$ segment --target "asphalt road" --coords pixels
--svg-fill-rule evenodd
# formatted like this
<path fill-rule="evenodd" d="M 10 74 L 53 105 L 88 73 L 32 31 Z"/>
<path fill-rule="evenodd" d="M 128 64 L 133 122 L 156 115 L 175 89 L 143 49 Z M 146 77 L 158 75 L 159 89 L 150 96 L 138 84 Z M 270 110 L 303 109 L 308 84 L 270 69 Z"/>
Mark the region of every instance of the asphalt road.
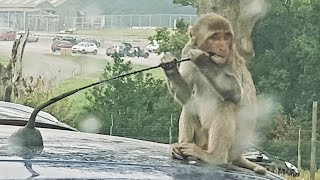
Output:
<path fill-rule="evenodd" d="M 97 73 L 98 71 L 102 71 L 105 66 L 106 61 L 112 61 L 112 58 L 105 55 L 106 45 L 99 47 L 97 55 L 87 54 L 72 54 L 72 57 L 68 56 L 61 56 L 59 51 L 52 53 L 51 48 L 52 40 L 41 39 L 37 42 L 27 43 L 24 54 L 23 59 L 23 76 L 35 76 L 33 77 L 41 76 L 46 79 L 54 80 L 58 82 L 62 80 L 67 79 L 75 75 L 82 74 L 88 74 Z M 161 56 L 159 56 L 151 52 L 149 58 L 132 58 L 128 57 L 122 58 L 126 61 L 130 61 L 134 64 L 140 64 L 150 66 L 154 66 L 159 64 Z M 10 57 L 13 41 L 0 41 L 0 55 Z M 104 44 L 112 44 L 107 42 Z"/>

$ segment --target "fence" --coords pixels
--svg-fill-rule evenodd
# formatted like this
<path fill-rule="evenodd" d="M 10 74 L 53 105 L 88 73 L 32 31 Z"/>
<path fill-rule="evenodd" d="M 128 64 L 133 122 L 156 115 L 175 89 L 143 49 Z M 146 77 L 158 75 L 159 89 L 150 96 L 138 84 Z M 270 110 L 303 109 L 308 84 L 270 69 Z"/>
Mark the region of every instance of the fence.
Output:
<path fill-rule="evenodd" d="M 165 115 L 162 117 L 148 118 L 147 120 L 143 117 L 139 118 L 139 115 L 135 115 L 131 117 L 124 115 L 123 116 L 118 114 L 116 115 L 111 114 L 110 116 L 105 118 L 102 120 L 98 120 L 94 118 L 87 118 L 80 123 L 79 128 L 82 131 L 97 133 L 98 132 L 104 134 L 131 138 L 149 141 L 164 143 L 170 143 L 177 142 L 178 134 L 178 117 L 174 115 Z"/>
<path fill-rule="evenodd" d="M 155 14 L 143 15 L 134 14 L 130 15 L 104 15 L 100 16 L 82 17 L 64 17 L 64 23 L 67 28 L 75 28 L 79 30 L 95 29 L 114 28 L 120 28 L 153 29 L 159 27 L 175 28 L 176 20 L 183 19 L 187 22 L 192 23 L 197 19 L 197 15 L 181 14 Z"/>
<path fill-rule="evenodd" d="M 100 29 L 111 28 L 123 28 L 146 29 L 152 29 L 160 27 L 174 28 L 177 20 L 179 19 L 183 19 L 187 22 L 192 23 L 197 19 L 197 15 L 187 14 L 140 14 L 118 15 L 105 15 L 97 16 L 75 17 L 65 17 L 41 11 L 31 12 L 25 12 L 21 11 L 19 12 L 0 12 L 0 26 L 6 27 L 10 27 L 14 29 L 24 30 L 28 28 L 33 31 L 57 31 L 61 29 L 74 28 L 78 30 Z"/>

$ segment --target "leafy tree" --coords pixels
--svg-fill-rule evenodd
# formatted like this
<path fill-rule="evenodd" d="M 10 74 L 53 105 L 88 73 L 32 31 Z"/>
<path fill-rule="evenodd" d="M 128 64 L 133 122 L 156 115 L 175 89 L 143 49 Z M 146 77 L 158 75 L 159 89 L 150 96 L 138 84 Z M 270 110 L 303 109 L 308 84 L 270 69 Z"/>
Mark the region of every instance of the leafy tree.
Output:
<path fill-rule="evenodd" d="M 161 28 L 156 30 L 156 34 L 153 36 L 149 37 L 149 41 L 155 40 L 159 42 L 160 42 L 160 49 L 159 47 L 158 53 L 164 52 L 168 52 L 172 53 L 175 57 L 180 58 L 181 58 L 181 52 L 185 45 L 188 41 L 189 38 L 187 34 L 188 28 L 189 25 L 182 19 L 181 19 L 177 21 L 175 30 L 170 30 L 166 28 Z"/>
<path fill-rule="evenodd" d="M 302 151 L 306 152 L 310 152 L 311 116 L 311 102 L 310 98 L 314 93 L 319 99 L 320 84 L 315 82 L 320 82 L 319 62 L 320 52 L 318 49 L 320 40 L 319 30 L 320 20 L 319 12 L 320 6 L 320 2 L 316 2 L 312 3 L 304 1 L 294 1 L 294 3 L 289 3 L 280 0 L 276 1 L 272 1 L 270 10 L 265 17 L 256 26 L 253 33 L 253 39 L 256 55 L 250 65 L 256 87 L 259 94 L 272 94 L 283 107 L 282 115 L 287 119 L 273 119 L 270 131 L 264 132 L 264 136 L 268 137 L 267 141 L 261 144 L 267 149 L 274 154 L 280 155 L 289 160 L 296 160 L 297 137 L 293 134 L 297 134 L 299 127 L 301 127 L 303 140 Z M 308 165 L 309 157 L 309 153 L 305 154 L 303 165 Z M 280 132 L 279 128 L 284 130 Z"/>
<path fill-rule="evenodd" d="M 109 134 L 113 118 L 113 130 L 112 134 L 115 135 L 136 138 L 146 140 L 168 143 L 169 139 L 169 129 L 172 114 L 174 118 L 174 131 L 173 136 L 177 138 L 177 114 L 180 108 L 174 101 L 172 97 L 168 92 L 165 82 L 162 80 L 154 78 L 150 73 L 143 74 L 139 73 L 132 76 L 127 76 L 123 78 L 112 81 L 106 84 L 100 85 L 95 87 L 87 93 L 87 99 L 89 100 L 89 104 L 86 108 L 86 114 L 89 114 L 100 120 L 102 126 L 99 133 L 105 134 Z M 123 59 L 116 56 L 114 59 L 114 64 L 107 63 L 105 70 L 101 78 L 106 79 L 120 74 L 127 73 L 132 71 L 132 66 L 130 62 L 124 63 Z M 82 115 L 83 117 L 87 117 L 86 115 Z"/>

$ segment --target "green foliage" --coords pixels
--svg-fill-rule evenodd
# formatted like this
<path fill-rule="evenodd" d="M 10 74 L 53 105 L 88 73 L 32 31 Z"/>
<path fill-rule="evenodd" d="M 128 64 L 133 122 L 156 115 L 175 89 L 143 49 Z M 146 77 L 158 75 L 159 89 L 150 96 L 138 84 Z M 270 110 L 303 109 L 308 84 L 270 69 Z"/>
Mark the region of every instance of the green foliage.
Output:
<path fill-rule="evenodd" d="M 41 78 L 37 78 L 37 79 L 31 82 L 27 79 L 24 87 L 19 90 L 24 90 L 20 92 L 22 93 L 17 102 L 34 108 L 54 97 L 53 90 L 55 88 L 50 81 L 46 84 Z M 68 98 L 66 99 L 60 100 L 60 101 L 44 109 L 44 111 L 49 113 L 56 117 L 59 121 L 66 123 L 72 126 L 74 126 L 73 119 L 74 115 L 71 112 L 72 106 L 74 102 L 75 101 L 69 100 Z"/>
<path fill-rule="evenodd" d="M 183 6 L 189 6 L 198 7 L 197 1 L 195 0 L 173 0 L 173 3 L 177 4 L 181 4 Z"/>
<path fill-rule="evenodd" d="M 181 19 L 177 21 L 175 30 L 170 30 L 166 28 L 161 28 L 156 30 L 156 35 L 149 37 L 149 41 L 155 40 L 159 42 L 160 42 L 160 47 L 158 51 L 158 53 L 166 52 L 170 52 L 171 53 L 176 57 L 180 59 L 181 57 L 181 52 L 185 45 L 188 41 L 189 38 L 187 34 L 188 26 L 190 26 L 186 23 L 185 23 L 183 19 Z"/>
<path fill-rule="evenodd" d="M 101 85 L 95 87 L 87 93 L 87 98 L 89 101 L 89 105 L 85 107 L 86 112 L 82 116 L 84 121 L 88 117 L 92 116 L 99 120 L 102 126 L 98 133 L 109 134 L 112 125 L 112 135 L 124 136 L 146 140 L 169 143 L 169 129 L 171 121 L 171 115 L 174 115 L 175 125 L 177 124 L 177 114 L 180 108 L 174 101 L 172 97 L 168 92 L 166 84 L 163 80 L 156 79 L 149 73 L 144 74 L 140 73 L 134 75 L 111 81 L 111 82 Z M 105 70 L 101 78 L 106 79 L 121 74 L 127 73 L 132 71 L 132 66 L 130 62 L 124 63 L 123 59 L 116 56 L 113 64 L 107 63 Z M 174 128 L 174 137 L 177 137 L 177 125 Z"/>
<path fill-rule="evenodd" d="M 302 145 L 303 151 L 310 152 L 311 116 L 311 96 L 315 93 L 319 101 L 320 83 L 320 65 L 319 61 L 320 57 L 320 52 L 318 47 L 320 46 L 320 34 L 319 36 L 320 18 L 319 12 L 320 6 L 320 2 L 308 3 L 302 1 L 286 4 L 281 1 L 271 1 L 272 6 L 266 16 L 256 26 L 253 33 L 253 38 L 256 55 L 250 65 L 256 87 L 259 94 L 273 94 L 284 109 L 282 116 L 288 118 L 273 118 L 272 122 L 269 126 L 269 131 L 265 131 L 262 135 L 268 138 L 262 144 L 268 150 L 274 154 L 280 155 L 286 159 L 296 160 L 297 156 L 297 135 L 299 127 L 302 127 L 302 137 L 304 142 L 309 142 Z M 309 162 L 309 157 L 310 153 L 306 153 L 303 165 L 307 166 Z"/>

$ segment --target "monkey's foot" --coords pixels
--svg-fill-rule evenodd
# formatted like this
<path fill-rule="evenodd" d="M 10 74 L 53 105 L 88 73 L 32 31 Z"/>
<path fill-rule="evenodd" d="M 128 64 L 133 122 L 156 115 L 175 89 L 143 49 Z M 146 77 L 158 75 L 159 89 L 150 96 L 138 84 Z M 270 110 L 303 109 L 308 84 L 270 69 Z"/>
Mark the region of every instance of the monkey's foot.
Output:
<path fill-rule="evenodd" d="M 267 169 L 261 166 L 258 166 L 254 168 L 253 171 L 259 174 L 265 175 L 267 171 Z"/>

